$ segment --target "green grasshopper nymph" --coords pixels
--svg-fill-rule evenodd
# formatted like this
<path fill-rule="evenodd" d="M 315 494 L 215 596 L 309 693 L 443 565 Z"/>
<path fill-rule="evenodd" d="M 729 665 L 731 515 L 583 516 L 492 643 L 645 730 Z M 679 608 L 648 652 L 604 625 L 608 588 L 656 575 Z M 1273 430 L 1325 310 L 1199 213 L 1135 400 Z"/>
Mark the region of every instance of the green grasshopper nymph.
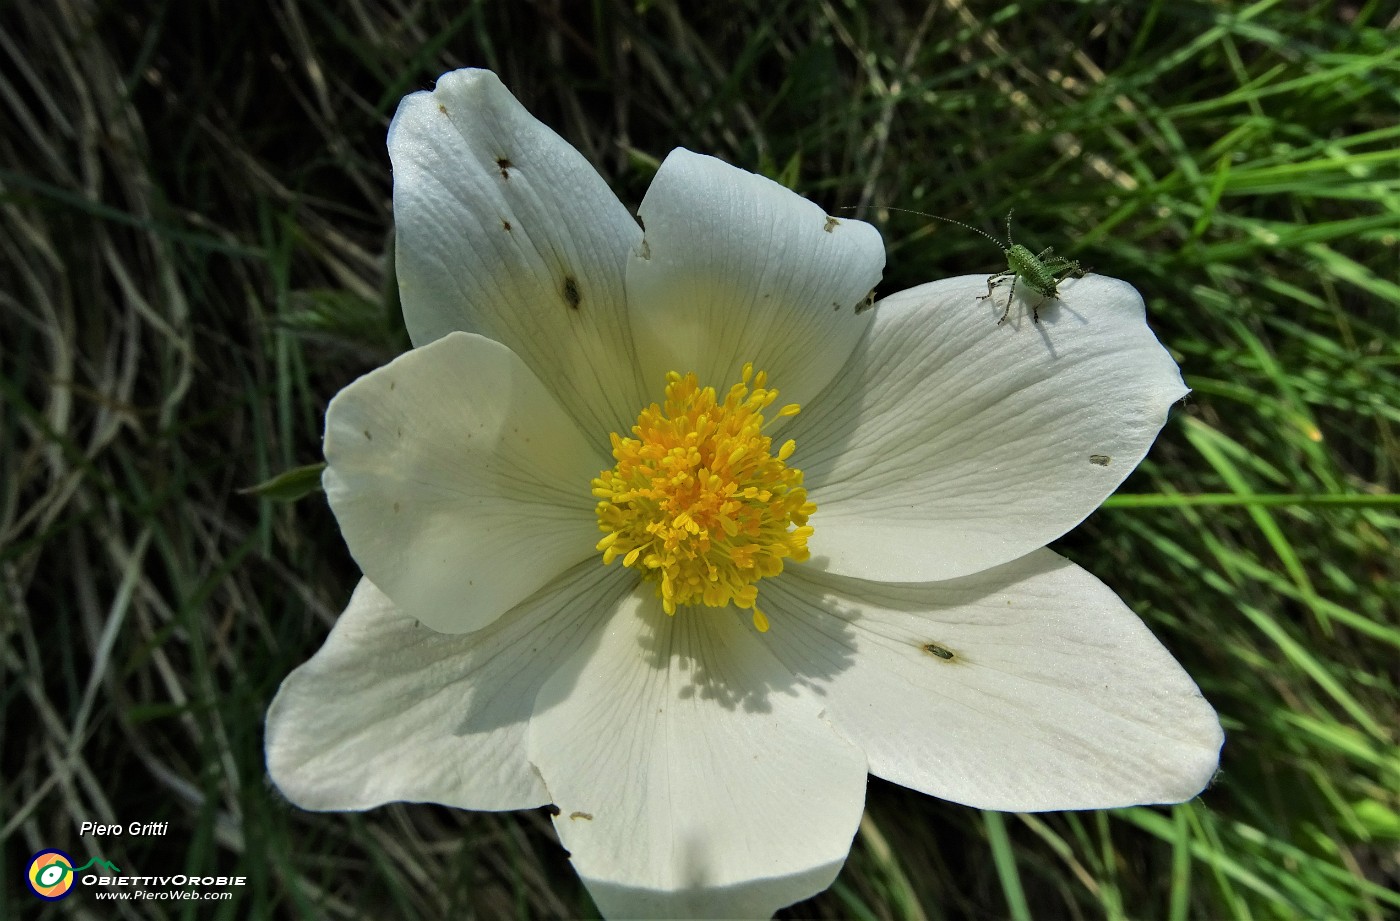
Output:
<path fill-rule="evenodd" d="M 1012 211 L 1008 211 L 1006 219 L 1007 237 L 1005 245 L 991 235 L 974 226 L 952 219 L 907 209 L 887 208 L 886 210 L 902 211 L 956 225 L 980 234 L 1001 249 L 1007 259 L 1008 269 L 988 277 L 988 291 L 977 299 L 991 299 L 995 287 L 1010 279 L 1011 285 L 1005 309 L 998 321 L 998 325 L 1006 322 L 1015 298 L 1017 283 L 1023 283 L 1041 296 L 1040 300 L 1031 307 L 1033 320 L 1039 322 L 1038 310 L 1046 301 L 1058 298 L 1058 285 L 1067 278 L 1081 278 L 1088 273 L 1079 262 L 1053 254 L 1053 246 L 1035 254 L 1026 246 L 1014 242 L 1011 235 Z"/>

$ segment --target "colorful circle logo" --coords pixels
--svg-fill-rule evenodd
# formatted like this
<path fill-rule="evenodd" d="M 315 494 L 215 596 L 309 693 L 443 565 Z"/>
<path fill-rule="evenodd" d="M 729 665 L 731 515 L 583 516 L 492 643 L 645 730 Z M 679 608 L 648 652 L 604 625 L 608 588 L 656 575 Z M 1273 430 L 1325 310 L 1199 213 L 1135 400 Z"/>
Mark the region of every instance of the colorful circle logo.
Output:
<path fill-rule="evenodd" d="M 35 854 L 28 865 L 27 880 L 30 889 L 37 897 L 50 901 L 57 901 L 67 896 L 74 885 L 73 861 L 69 855 L 56 849 L 45 849 Z"/>

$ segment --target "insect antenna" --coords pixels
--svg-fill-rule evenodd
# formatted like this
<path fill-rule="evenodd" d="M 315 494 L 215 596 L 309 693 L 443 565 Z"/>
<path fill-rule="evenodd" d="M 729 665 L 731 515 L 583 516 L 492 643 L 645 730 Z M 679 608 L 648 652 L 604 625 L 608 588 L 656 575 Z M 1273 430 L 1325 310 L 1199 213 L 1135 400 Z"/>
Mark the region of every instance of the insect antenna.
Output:
<path fill-rule="evenodd" d="M 887 206 L 881 206 L 881 210 L 892 211 L 911 214 L 952 224 L 972 231 L 984 237 L 993 243 L 1004 252 L 1008 247 L 992 235 L 972 225 L 956 220 L 916 210 Z M 1008 214 L 1008 241 L 1010 238 L 1010 214 Z M 856 206 L 851 206 L 841 209 L 847 211 L 856 210 Z"/>

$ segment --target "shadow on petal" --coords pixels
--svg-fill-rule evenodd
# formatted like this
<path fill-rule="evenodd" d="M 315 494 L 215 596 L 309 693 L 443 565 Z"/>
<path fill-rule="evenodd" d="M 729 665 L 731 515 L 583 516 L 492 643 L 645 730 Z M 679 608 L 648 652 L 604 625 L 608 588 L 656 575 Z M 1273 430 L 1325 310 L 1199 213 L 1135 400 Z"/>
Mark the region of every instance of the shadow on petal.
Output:
<path fill-rule="evenodd" d="M 454 734 L 465 736 L 488 732 L 506 725 L 527 723 L 535 711 L 536 696 L 546 680 L 564 667 L 581 645 L 596 637 L 598 624 L 604 623 L 632 591 L 632 584 L 615 569 L 604 568 L 594 559 L 588 559 L 567 571 L 483 630 L 461 636 L 442 636 L 437 642 L 448 648 L 471 649 L 482 664 L 471 683 L 472 687 Z"/>
<path fill-rule="evenodd" d="M 750 612 L 732 607 L 723 608 L 689 607 L 679 609 L 675 617 L 667 617 L 656 600 L 649 598 L 634 611 L 639 648 L 650 665 L 657 669 L 672 669 L 689 676 L 679 693 L 683 700 L 695 697 L 713 702 L 728 709 L 742 709 L 749 712 L 767 712 L 772 708 L 767 698 L 773 693 L 792 696 L 800 686 L 822 694 L 829 679 L 849 667 L 852 660 L 850 636 L 813 650 L 810 657 L 765 670 L 761 679 L 746 671 L 742 684 L 726 666 L 726 637 L 734 634 L 722 632 L 694 636 L 687 642 L 678 641 L 677 631 L 683 629 L 682 618 L 732 618 L 738 622 L 734 629 L 756 637 L 759 645 L 770 650 L 766 635 L 750 626 Z M 854 608 L 841 609 L 833 595 L 812 602 L 831 616 L 825 620 L 837 632 L 850 634 L 849 621 L 858 615 Z M 771 631 L 783 631 L 786 619 L 781 607 L 769 603 Z M 785 576 L 779 576 L 764 583 L 781 583 Z"/>

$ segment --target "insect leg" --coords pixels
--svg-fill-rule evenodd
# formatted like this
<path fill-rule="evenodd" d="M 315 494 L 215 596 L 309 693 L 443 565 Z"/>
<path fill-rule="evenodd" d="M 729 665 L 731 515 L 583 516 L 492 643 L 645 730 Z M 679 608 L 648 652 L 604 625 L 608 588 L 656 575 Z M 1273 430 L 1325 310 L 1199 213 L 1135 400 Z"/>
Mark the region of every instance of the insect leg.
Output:
<path fill-rule="evenodd" d="M 1012 272 L 1004 272 L 988 277 L 988 289 L 987 294 L 978 296 L 978 299 L 987 299 L 993 296 L 993 288 L 1005 281 L 1007 277 L 1014 277 Z"/>
<path fill-rule="evenodd" d="M 1008 318 L 1013 303 L 1017 282 L 1020 276 L 1013 276 L 1011 288 L 1008 297 L 1006 307 L 1001 317 L 998 321 L 998 325 L 1003 324 Z"/>
<path fill-rule="evenodd" d="M 1046 296 L 1042 295 L 1040 301 L 1032 307 L 1033 321 L 1038 324 L 1039 322 L 1038 308 L 1043 305 L 1049 298 Z"/>

